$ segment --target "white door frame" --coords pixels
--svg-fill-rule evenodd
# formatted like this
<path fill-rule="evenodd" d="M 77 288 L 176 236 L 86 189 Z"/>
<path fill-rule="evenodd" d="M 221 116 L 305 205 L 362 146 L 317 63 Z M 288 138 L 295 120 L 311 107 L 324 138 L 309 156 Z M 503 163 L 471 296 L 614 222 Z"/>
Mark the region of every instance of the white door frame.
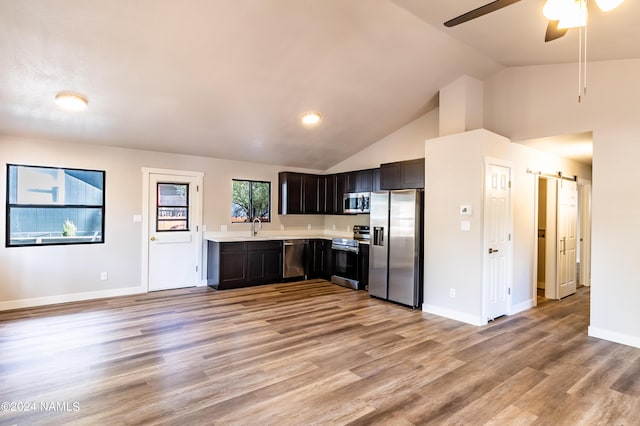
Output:
<path fill-rule="evenodd" d="M 203 206 L 203 183 L 204 173 L 200 172 L 142 167 L 142 213 L 142 260 L 141 264 L 142 272 L 142 279 L 141 286 L 149 292 L 149 211 L 149 191 L 150 175 L 154 174 L 173 175 L 183 177 L 191 177 L 196 179 L 200 190 L 197 191 L 193 207 L 192 205 L 193 220 L 196 226 L 197 254 L 196 264 L 198 268 L 200 279 L 199 285 L 205 285 L 203 266 L 203 216 L 202 212 Z"/>
<path fill-rule="evenodd" d="M 546 201 L 547 211 L 546 213 L 547 221 L 545 229 L 545 285 L 545 298 L 556 299 L 556 256 L 555 252 L 556 228 L 556 208 L 555 204 L 557 200 L 556 185 L 557 178 L 537 173 L 532 173 L 534 180 L 534 222 L 532 232 L 533 236 L 532 243 L 532 277 L 531 281 L 532 285 L 531 291 L 532 297 L 531 303 L 533 307 L 537 306 L 538 274 L 538 249 L 539 241 L 538 237 L 539 221 L 539 183 L 541 179 L 545 179 L 547 184 L 547 197 Z"/>
<path fill-rule="evenodd" d="M 513 212 L 513 163 L 505 160 L 489 157 L 484 157 L 483 184 L 483 189 L 482 193 L 483 201 L 483 258 L 483 275 L 482 298 L 482 319 L 486 322 L 488 312 L 487 305 L 489 296 L 488 285 L 488 278 L 489 252 L 490 244 L 487 230 L 488 224 L 488 217 L 487 188 L 487 175 L 490 165 L 494 165 L 504 167 L 510 169 L 509 196 L 509 222 L 508 226 L 510 238 L 510 244 L 508 245 L 507 260 L 508 269 L 507 276 L 508 283 L 507 308 L 507 315 L 511 314 L 512 309 L 513 275 Z"/>
<path fill-rule="evenodd" d="M 579 285 L 590 286 L 591 282 L 591 207 L 591 180 L 582 178 L 578 178 L 578 195 L 580 222 L 579 236 L 580 238 L 580 274 Z"/>

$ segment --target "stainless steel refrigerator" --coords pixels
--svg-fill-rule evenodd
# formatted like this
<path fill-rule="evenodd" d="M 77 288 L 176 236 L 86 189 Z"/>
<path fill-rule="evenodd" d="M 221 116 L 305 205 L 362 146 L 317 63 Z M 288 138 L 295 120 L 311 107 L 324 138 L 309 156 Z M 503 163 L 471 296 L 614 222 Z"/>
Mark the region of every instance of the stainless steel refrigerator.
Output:
<path fill-rule="evenodd" d="M 370 204 L 370 230 L 371 234 L 369 266 L 369 281 L 368 288 L 371 296 L 395 302 L 416 308 L 422 305 L 423 257 L 422 253 L 423 241 L 423 193 L 419 190 L 398 190 L 371 193 Z"/>

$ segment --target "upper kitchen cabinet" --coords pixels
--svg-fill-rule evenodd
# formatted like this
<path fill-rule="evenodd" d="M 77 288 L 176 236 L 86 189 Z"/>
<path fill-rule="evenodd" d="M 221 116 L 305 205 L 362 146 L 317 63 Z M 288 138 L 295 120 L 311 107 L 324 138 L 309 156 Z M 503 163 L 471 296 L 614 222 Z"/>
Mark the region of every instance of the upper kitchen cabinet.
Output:
<path fill-rule="evenodd" d="M 367 170 L 362 170 L 355 172 L 356 182 L 356 192 L 372 192 L 374 188 L 374 169 L 365 169 Z"/>
<path fill-rule="evenodd" d="M 279 172 L 278 192 L 279 196 L 278 209 L 278 214 L 286 215 L 289 214 L 322 214 L 325 202 L 324 197 L 325 183 L 322 176 L 291 172 Z M 319 194 L 322 188 L 323 195 Z"/>
<path fill-rule="evenodd" d="M 390 163 L 381 164 L 380 171 L 380 190 L 411 189 L 423 189 L 425 177 L 425 165 L 424 158 L 419 159 Z"/>
<path fill-rule="evenodd" d="M 278 214 L 303 214 L 303 200 L 302 196 L 303 182 L 303 174 L 290 172 L 280 172 L 278 176 L 279 180 L 278 189 L 279 200 L 278 205 Z"/>
<path fill-rule="evenodd" d="M 335 174 L 327 175 L 319 176 L 319 207 L 322 214 L 336 214 L 336 210 L 339 203 L 336 197 L 336 184 L 337 178 Z"/>
<path fill-rule="evenodd" d="M 303 213 L 308 214 L 317 214 L 321 213 L 319 202 L 319 184 L 321 176 L 306 174 L 302 175 L 302 191 Z"/>
<path fill-rule="evenodd" d="M 373 169 L 373 187 L 372 192 L 379 191 L 381 190 L 380 177 L 380 168 L 375 168 L 377 169 Z"/>
<path fill-rule="evenodd" d="M 344 207 L 343 198 L 345 193 L 370 192 L 379 189 L 379 169 L 368 169 L 328 175 L 318 175 L 290 172 L 280 172 L 278 190 L 279 197 L 278 208 L 278 214 L 344 214 Z"/>
<path fill-rule="evenodd" d="M 348 190 L 349 188 L 349 173 L 337 173 L 336 176 L 336 189 L 335 194 L 336 204 L 336 208 L 334 213 L 339 215 L 344 214 L 344 205 L 343 201 L 344 193 L 353 192 Z"/>

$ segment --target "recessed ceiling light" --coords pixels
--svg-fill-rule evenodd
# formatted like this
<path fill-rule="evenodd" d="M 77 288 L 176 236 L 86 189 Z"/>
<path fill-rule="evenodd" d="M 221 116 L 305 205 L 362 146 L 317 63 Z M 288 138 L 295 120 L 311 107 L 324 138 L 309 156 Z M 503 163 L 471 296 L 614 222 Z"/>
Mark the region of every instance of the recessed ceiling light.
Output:
<path fill-rule="evenodd" d="M 303 115 L 301 119 L 303 124 L 308 125 L 312 125 L 316 124 L 320 122 L 322 117 L 320 113 L 311 111 L 313 112 L 308 112 L 304 114 Z"/>
<path fill-rule="evenodd" d="M 88 99 L 84 96 L 71 92 L 61 92 L 56 95 L 55 100 L 56 104 L 60 107 L 64 109 L 75 111 L 81 111 L 86 109 L 88 105 Z"/>

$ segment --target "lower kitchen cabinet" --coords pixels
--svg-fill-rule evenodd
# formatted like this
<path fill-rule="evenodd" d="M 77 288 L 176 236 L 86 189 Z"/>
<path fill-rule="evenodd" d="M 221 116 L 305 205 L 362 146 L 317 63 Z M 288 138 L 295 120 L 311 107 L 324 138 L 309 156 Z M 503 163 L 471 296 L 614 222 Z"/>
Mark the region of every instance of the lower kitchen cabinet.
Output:
<path fill-rule="evenodd" d="M 207 285 L 219 290 L 282 282 L 283 278 L 283 261 L 282 240 L 264 240 L 262 241 L 225 242 L 208 241 L 208 248 Z M 310 278 L 319 278 L 330 280 L 333 272 L 333 256 L 330 239 L 311 239 L 306 249 L 306 275 Z M 359 278 L 360 286 L 362 290 L 368 281 L 368 245 L 360 244 Z"/>
<path fill-rule="evenodd" d="M 263 241 L 259 242 L 247 242 L 247 261 L 248 265 L 247 280 L 249 284 L 261 284 L 278 282 L 282 277 L 282 243 L 279 241 Z"/>
<path fill-rule="evenodd" d="M 359 289 L 368 289 L 369 263 L 369 251 L 370 247 L 369 244 L 361 243 L 359 245 L 359 255 L 358 259 L 359 263 L 358 268 L 358 273 Z"/>
<path fill-rule="evenodd" d="M 281 241 L 239 242 L 220 242 L 208 241 L 208 258 L 207 285 L 217 289 L 228 289 L 268 283 L 279 282 L 282 277 L 281 269 L 282 261 Z"/>
<path fill-rule="evenodd" d="M 331 241 L 323 239 L 310 240 L 309 248 L 309 252 L 307 256 L 307 266 L 309 278 L 321 278 L 330 280 L 332 269 Z"/>
<path fill-rule="evenodd" d="M 247 242 L 237 242 L 221 243 L 208 241 L 208 249 L 207 284 L 217 289 L 223 289 L 243 287 L 247 285 Z"/>

